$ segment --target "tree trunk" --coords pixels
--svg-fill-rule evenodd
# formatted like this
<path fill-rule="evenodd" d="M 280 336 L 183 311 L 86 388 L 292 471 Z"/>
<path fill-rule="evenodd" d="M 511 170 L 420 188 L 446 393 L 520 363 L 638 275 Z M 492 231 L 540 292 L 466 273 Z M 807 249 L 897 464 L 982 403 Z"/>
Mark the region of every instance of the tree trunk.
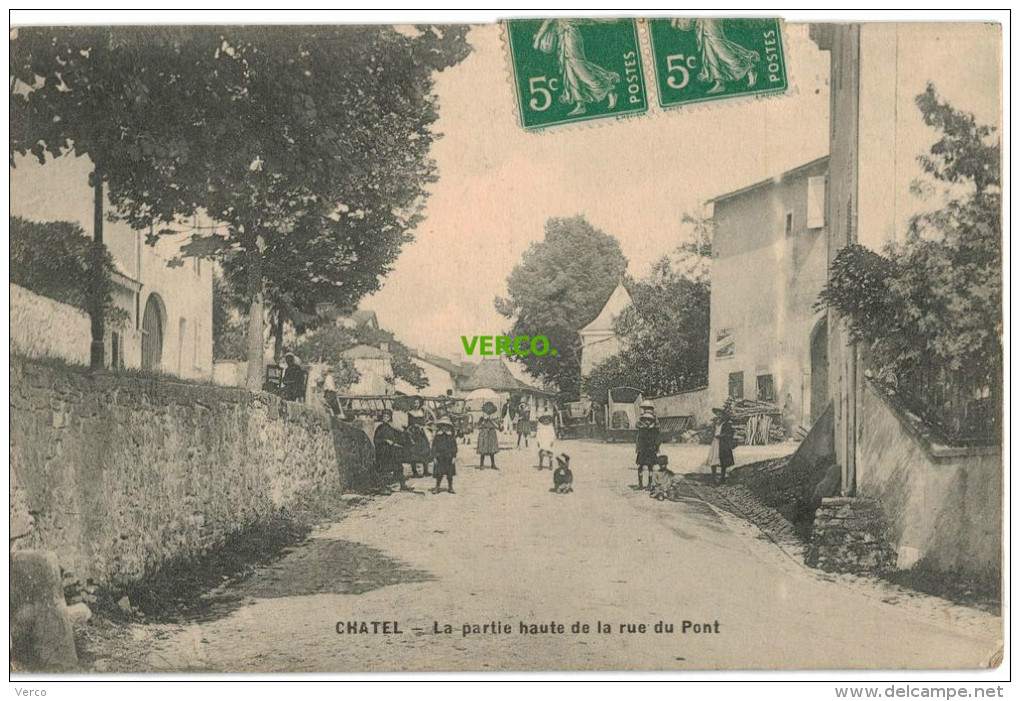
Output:
<path fill-rule="evenodd" d="M 90 366 L 93 371 L 105 369 L 105 322 L 104 315 L 105 299 L 99 299 L 107 287 L 99 282 L 106 272 L 103 268 L 105 258 L 100 254 L 103 249 L 104 197 L 103 181 L 97 166 L 92 173 L 94 194 L 94 242 L 97 249 L 91 257 L 92 274 L 94 285 L 93 299 L 89 301 L 91 329 Z"/>
<path fill-rule="evenodd" d="M 277 363 L 280 363 L 283 353 L 283 344 L 284 320 L 281 310 L 276 309 L 273 327 L 274 345 L 274 358 Z"/>
<path fill-rule="evenodd" d="M 264 380 L 264 306 L 261 247 L 257 244 L 249 247 L 246 253 L 247 278 L 247 294 L 249 301 L 249 322 L 247 344 L 247 365 L 246 388 L 251 391 L 258 391 L 262 389 Z"/>

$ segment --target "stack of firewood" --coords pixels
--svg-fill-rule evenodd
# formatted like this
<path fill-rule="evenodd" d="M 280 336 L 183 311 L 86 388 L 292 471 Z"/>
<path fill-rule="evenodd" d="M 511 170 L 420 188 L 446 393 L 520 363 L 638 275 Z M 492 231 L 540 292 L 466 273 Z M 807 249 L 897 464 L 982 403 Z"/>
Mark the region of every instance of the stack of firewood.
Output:
<path fill-rule="evenodd" d="M 729 414 L 734 430 L 734 439 L 738 445 L 762 445 L 781 441 L 785 439 L 785 432 L 782 426 L 782 411 L 780 407 L 772 403 L 759 400 L 742 399 L 736 400 L 731 399 L 726 402 L 725 407 Z"/>

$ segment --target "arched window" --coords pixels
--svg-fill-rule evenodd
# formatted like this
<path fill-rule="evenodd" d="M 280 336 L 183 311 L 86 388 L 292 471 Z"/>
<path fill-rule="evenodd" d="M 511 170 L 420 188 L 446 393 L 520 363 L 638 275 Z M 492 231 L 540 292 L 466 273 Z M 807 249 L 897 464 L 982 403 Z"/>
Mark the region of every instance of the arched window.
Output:
<path fill-rule="evenodd" d="M 161 364 L 165 324 L 165 308 L 159 295 L 154 293 L 149 295 L 145 306 L 142 323 L 142 369 L 151 370 L 159 369 Z"/>

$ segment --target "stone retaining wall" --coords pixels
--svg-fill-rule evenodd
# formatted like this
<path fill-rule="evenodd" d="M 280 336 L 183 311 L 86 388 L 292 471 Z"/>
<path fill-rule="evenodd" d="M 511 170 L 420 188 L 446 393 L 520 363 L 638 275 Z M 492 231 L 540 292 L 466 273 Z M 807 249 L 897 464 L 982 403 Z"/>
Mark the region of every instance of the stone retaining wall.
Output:
<path fill-rule="evenodd" d="M 896 560 L 895 550 L 889 543 L 886 523 L 880 503 L 875 499 L 844 497 L 823 498 L 821 507 L 816 511 L 810 545 L 805 556 L 805 564 L 832 572 L 881 572 L 892 568 Z"/>
<path fill-rule="evenodd" d="M 122 585 L 156 571 L 167 561 L 203 554 L 223 542 L 226 536 L 277 514 L 306 498 L 334 498 L 368 469 L 373 450 L 362 432 L 333 420 L 324 410 L 246 391 L 122 374 L 90 375 L 86 370 L 13 358 L 10 365 L 11 534 L 14 548 L 55 550 L 68 584 Z"/>

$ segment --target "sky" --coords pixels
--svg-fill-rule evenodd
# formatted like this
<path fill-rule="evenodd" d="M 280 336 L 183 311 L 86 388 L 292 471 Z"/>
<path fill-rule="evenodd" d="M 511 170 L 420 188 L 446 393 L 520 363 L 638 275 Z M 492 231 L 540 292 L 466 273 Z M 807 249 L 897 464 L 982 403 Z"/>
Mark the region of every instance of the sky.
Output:
<path fill-rule="evenodd" d="M 494 310 L 493 298 L 505 294 L 505 280 L 530 244 L 542 240 L 547 219 L 583 214 L 590 223 L 619 239 L 631 275 L 643 277 L 652 262 L 684 241 L 683 213 L 700 211 L 704 200 L 781 173 L 825 154 L 828 150 L 829 58 L 810 41 L 805 25 L 787 25 L 787 54 L 792 94 L 769 100 L 721 102 L 672 112 L 543 133 L 526 132 L 519 126 L 499 27 L 479 24 L 467 36 L 474 50 L 464 62 L 439 74 L 435 86 L 441 113 L 435 129 L 444 135 L 432 147 L 439 178 L 428 201 L 425 221 L 415 231 L 416 240 L 406 246 L 381 290 L 361 304 L 377 312 L 381 323 L 408 345 L 455 358 L 462 352 L 461 336 L 498 334 L 510 324 Z"/>
<path fill-rule="evenodd" d="M 435 130 L 445 135 L 432 145 L 439 175 L 413 243 L 406 245 L 381 290 L 361 304 L 376 311 L 382 324 L 408 345 L 456 359 L 462 354 L 461 336 L 496 335 L 510 326 L 495 310 L 493 299 L 504 294 L 506 278 L 530 245 L 542 239 L 544 223 L 551 217 L 583 215 L 595 226 L 619 239 L 631 276 L 644 277 L 651 263 L 684 241 L 683 213 L 700 211 L 706 199 L 770 178 L 828 152 L 829 104 L 829 55 L 810 41 L 806 24 L 787 24 L 784 37 L 791 91 L 780 98 L 724 101 L 620 121 L 593 122 L 548 132 L 527 132 L 517 125 L 509 68 L 498 25 L 476 25 L 467 36 L 474 49 L 466 60 L 438 75 L 435 87 L 441 111 Z M 896 30 L 894 58 L 899 74 L 895 107 L 903 125 L 896 140 L 899 200 L 910 198 L 909 183 L 919 173 L 915 159 L 937 138 L 923 123 L 912 102 L 930 78 L 953 105 L 975 113 L 980 123 L 997 123 L 1001 112 L 1001 56 L 996 27 L 972 22 L 967 25 L 901 25 Z M 91 231 L 91 193 L 87 185 L 88 164 L 60 158 L 41 168 L 22 161 L 11 183 L 11 213 L 45 221 L 67 218 Z M 131 251 L 112 251 L 128 261 Z M 111 232 L 123 224 L 107 224 Z"/>

